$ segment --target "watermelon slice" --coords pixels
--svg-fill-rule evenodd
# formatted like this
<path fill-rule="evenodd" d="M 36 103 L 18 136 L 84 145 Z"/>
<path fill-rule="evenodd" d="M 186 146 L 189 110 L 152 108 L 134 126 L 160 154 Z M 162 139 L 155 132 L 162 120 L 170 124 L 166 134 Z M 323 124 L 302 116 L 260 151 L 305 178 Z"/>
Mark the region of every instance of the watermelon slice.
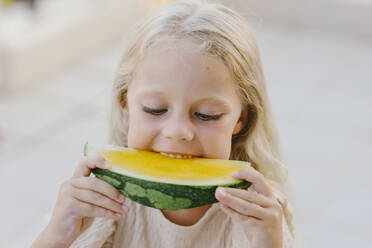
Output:
<path fill-rule="evenodd" d="M 121 194 L 140 204 L 159 209 L 174 210 L 193 208 L 218 202 L 214 195 L 217 187 L 228 187 L 246 189 L 252 184 L 248 181 L 236 180 L 229 175 L 233 172 L 245 168 L 250 167 L 250 163 L 243 161 L 200 158 L 173 158 L 154 152 L 111 146 L 104 149 L 90 149 L 86 143 L 84 150 L 84 155 L 101 154 L 112 167 L 108 170 L 97 168 L 91 170 L 95 176 L 109 183 L 119 190 Z"/>

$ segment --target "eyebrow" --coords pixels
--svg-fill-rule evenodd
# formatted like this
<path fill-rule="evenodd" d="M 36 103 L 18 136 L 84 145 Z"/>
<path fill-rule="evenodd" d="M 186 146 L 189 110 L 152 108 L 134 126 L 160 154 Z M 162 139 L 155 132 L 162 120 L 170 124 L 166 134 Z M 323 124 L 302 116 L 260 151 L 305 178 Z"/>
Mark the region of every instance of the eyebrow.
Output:
<path fill-rule="evenodd" d="M 230 109 L 231 107 L 231 105 L 228 100 L 225 100 L 214 97 L 204 97 L 199 99 L 198 98 L 195 102 L 195 103 L 208 102 L 212 102 L 216 103 L 221 106 L 225 108 Z M 139 96 L 141 96 L 141 98 L 149 95 L 154 95 L 163 96 L 167 97 L 167 94 L 165 92 L 153 90 L 148 90 L 140 93 Z"/>
<path fill-rule="evenodd" d="M 139 94 L 139 96 L 143 97 L 149 95 L 153 95 L 166 96 L 166 93 L 161 91 L 151 90 L 144 90 L 146 91 L 141 91 Z"/>
<path fill-rule="evenodd" d="M 207 102 L 212 102 L 216 103 L 221 106 L 227 109 L 229 109 L 231 106 L 227 100 L 222 100 L 217 98 L 211 97 L 205 97 L 200 99 L 199 98 L 196 102 L 196 103 Z"/>

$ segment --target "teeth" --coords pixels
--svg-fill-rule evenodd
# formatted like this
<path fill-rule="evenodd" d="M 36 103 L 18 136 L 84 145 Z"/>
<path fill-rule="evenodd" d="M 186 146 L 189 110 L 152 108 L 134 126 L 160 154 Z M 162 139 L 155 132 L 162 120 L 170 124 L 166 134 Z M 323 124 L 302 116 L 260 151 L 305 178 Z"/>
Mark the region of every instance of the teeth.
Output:
<path fill-rule="evenodd" d="M 187 158 L 188 159 L 193 157 L 190 155 L 184 155 L 174 154 L 170 154 L 162 152 L 159 153 L 165 156 L 167 156 L 173 158 L 183 158 L 183 159 Z"/>

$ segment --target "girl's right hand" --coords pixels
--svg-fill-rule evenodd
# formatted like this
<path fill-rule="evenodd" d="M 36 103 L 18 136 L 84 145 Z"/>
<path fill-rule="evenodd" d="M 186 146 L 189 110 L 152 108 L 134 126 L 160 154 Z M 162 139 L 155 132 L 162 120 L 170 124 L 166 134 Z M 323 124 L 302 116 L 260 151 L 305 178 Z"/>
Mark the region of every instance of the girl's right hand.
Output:
<path fill-rule="evenodd" d="M 104 169 L 109 168 L 102 156 L 93 155 L 82 158 L 75 170 L 72 178 L 62 183 L 50 222 L 47 226 L 49 237 L 53 239 L 56 243 L 69 245 L 81 234 L 82 230 L 86 228 L 86 222 L 92 222 L 94 217 L 102 217 L 106 218 L 119 219 L 124 213 L 128 213 L 129 210 L 123 203 L 125 199 L 115 187 L 95 177 L 89 177 L 93 168 L 98 167 Z"/>

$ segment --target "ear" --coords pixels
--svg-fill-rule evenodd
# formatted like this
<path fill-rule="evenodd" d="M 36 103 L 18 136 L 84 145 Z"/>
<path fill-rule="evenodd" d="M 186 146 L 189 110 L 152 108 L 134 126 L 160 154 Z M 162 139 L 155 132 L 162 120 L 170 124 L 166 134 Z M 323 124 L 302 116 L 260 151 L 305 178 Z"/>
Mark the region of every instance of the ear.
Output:
<path fill-rule="evenodd" d="M 236 124 L 235 125 L 233 132 L 233 135 L 237 134 L 244 128 L 247 123 L 248 117 L 248 111 L 245 109 L 241 111 L 241 114 Z"/>

